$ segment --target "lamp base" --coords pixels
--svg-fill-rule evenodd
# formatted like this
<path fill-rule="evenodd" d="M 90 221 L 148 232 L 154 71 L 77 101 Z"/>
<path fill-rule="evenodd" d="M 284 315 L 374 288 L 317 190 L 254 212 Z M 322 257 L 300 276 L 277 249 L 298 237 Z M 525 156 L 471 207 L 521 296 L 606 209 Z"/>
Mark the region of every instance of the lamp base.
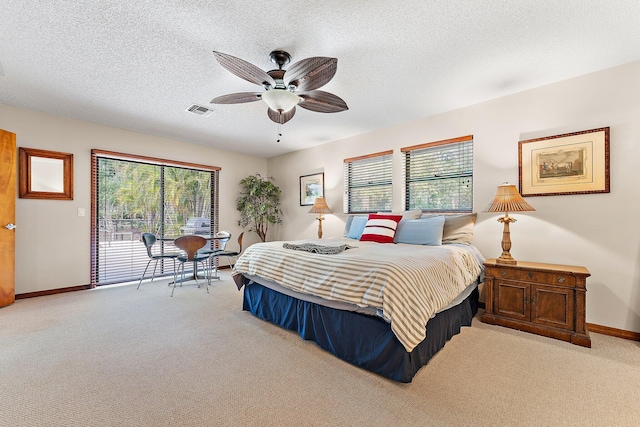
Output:
<path fill-rule="evenodd" d="M 319 222 L 318 225 L 318 238 L 321 239 L 323 235 L 322 224 L 322 220 L 323 222 L 324 218 L 321 213 L 317 218 Z"/>
<path fill-rule="evenodd" d="M 510 254 L 506 254 L 509 256 L 505 256 L 505 254 L 502 254 L 501 256 L 496 259 L 496 264 L 509 265 L 516 265 L 517 261 L 513 258 L 512 258 Z"/>
<path fill-rule="evenodd" d="M 515 219 L 508 216 L 508 213 L 505 213 L 505 216 L 498 219 L 498 222 L 504 223 L 502 243 L 502 253 L 500 257 L 496 259 L 496 264 L 509 265 L 516 265 L 517 261 L 512 257 L 510 253 L 511 245 L 509 224 L 516 221 Z"/>

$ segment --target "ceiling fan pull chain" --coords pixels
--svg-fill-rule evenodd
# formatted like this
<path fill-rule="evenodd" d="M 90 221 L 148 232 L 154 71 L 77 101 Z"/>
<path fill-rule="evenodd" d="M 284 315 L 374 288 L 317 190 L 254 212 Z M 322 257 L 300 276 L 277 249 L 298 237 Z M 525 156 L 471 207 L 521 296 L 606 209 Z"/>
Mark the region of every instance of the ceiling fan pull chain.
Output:
<path fill-rule="evenodd" d="M 279 143 L 281 139 L 282 135 L 281 130 L 281 125 L 282 124 L 278 123 L 278 135 L 277 142 Z"/>

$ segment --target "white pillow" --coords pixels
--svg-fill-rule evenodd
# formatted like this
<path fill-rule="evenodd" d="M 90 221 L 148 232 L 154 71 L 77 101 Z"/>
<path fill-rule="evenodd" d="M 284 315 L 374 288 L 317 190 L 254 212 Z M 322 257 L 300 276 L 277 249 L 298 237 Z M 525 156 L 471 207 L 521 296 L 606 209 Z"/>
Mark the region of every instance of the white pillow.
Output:
<path fill-rule="evenodd" d="M 471 244 L 473 238 L 474 226 L 476 221 L 477 215 L 476 213 L 471 213 L 469 214 L 462 214 L 444 215 L 445 220 L 442 243 L 443 245 L 450 244 Z M 432 214 L 423 214 L 422 218 L 430 218 L 436 216 Z"/>

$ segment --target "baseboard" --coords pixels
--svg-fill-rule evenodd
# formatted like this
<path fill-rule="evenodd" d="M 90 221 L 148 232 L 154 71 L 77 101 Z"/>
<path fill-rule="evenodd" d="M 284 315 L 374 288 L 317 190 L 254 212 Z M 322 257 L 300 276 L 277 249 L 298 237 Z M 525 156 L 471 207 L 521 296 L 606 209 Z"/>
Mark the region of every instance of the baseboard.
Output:
<path fill-rule="evenodd" d="M 56 294 L 91 289 L 91 285 L 82 285 L 78 286 L 63 288 L 53 289 L 26 293 L 18 294 L 14 295 L 16 300 L 36 297 Z"/>
<path fill-rule="evenodd" d="M 602 334 L 616 337 L 636 341 L 640 341 L 640 333 L 636 332 L 619 329 L 600 325 L 590 323 L 586 323 L 587 327 L 590 332 Z"/>

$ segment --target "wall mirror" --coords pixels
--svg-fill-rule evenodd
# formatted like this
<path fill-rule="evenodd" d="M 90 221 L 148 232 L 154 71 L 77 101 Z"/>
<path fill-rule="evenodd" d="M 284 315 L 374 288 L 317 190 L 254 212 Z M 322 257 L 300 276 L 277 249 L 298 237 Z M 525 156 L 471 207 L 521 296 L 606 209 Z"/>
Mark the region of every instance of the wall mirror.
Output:
<path fill-rule="evenodd" d="M 73 200 L 73 154 L 44 150 L 20 147 L 19 152 L 19 198 L 66 200 Z"/>

